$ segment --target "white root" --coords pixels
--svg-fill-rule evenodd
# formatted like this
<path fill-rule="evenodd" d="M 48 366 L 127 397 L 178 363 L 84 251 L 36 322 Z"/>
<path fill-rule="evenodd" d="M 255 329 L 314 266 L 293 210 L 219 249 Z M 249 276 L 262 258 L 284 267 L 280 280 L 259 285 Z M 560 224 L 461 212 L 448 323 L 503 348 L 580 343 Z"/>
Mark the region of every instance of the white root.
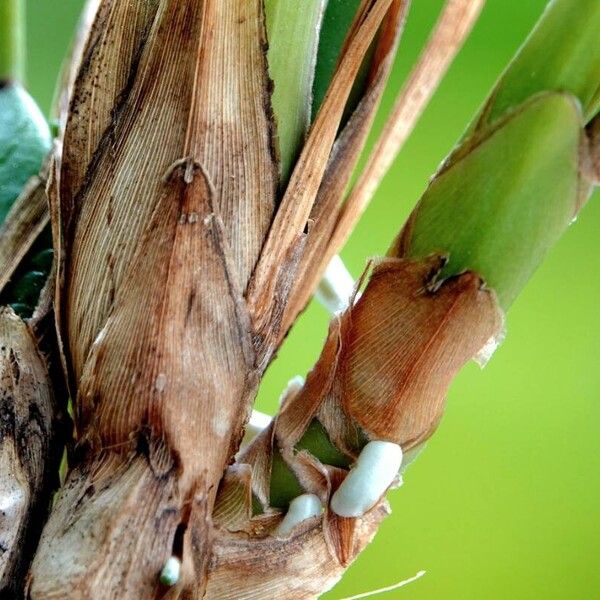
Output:
<path fill-rule="evenodd" d="M 283 407 L 284 403 L 289 399 L 291 399 L 304 387 L 305 381 L 304 377 L 296 375 L 288 382 L 286 387 L 280 396 L 279 401 L 279 406 Z"/>
<path fill-rule="evenodd" d="M 380 441 L 372 441 L 367 444 L 361 452 L 356 463 L 340 486 L 331 498 L 331 510 L 339 516 L 344 517 L 360 517 L 373 508 L 396 479 L 402 463 L 402 451 L 399 445 L 390 442 Z"/>
<path fill-rule="evenodd" d="M 353 278 L 340 257 L 336 254 L 329 264 L 320 283 L 316 292 L 316 297 L 327 310 L 332 314 L 338 313 L 348 308 L 352 296 L 354 292 L 355 283 Z"/>
<path fill-rule="evenodd" d="M 290 535 L 295 528 L 301 523 L 306 520 L 321 515 L 323 508 L 320 500 L 315 494 L 304 494 L 294 499 L 290 504 L 287 513 L 275 532 L 275 537 L 284 538 Z"/>
<path fill-rule="evenodd" d="M 271 422 L 272 418 L 268 415 L 253 409 L 249 422 L 246 427 L 245 433 L 240 448 L 242 449 L 248 446 Z"/>
<path fill-rule="evenodd" d="M 176 556 L 171 556 L 167 561 L 160 574 L 160 582 L 167 587 L 174 587 L 179 581 L 181 573 L 181 561 Z"/>

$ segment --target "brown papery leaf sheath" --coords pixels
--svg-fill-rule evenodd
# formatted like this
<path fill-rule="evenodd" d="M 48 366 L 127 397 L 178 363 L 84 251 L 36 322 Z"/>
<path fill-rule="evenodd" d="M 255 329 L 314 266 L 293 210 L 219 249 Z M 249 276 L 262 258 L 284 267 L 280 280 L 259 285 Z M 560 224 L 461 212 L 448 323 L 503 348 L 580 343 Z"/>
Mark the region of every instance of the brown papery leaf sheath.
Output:
<path fill-rule="evenodd" d="M 202 597 L 212 575 L 218 582 L 219 564 L 228 569 L 230 557 L 210 519 L 220 477 L 237 449 L 262 370 L 276 349 L 281 309 L 247 307 L 243 292 L 253 284 L 255 267 L 263 259 L 266 236 L 274 240 L 278 164 L 274 152 L 261 0 L 166 0 L 135 3 L 101 1 L 74 85 L 61 159 L 56 161 L 50 192 L 54 231 L 60 260 L 56 302 L 62 343 L 76 410 L 77 450 L 33 565 L 29 592 L 32 598 L 148 598 L 164 596 L 157 575 L 172 553 L 183 558 L 182 578 L 174 597 Z M 314 190 L 313 197 L 305 196 L 295 223 L 308 217 L 342 114 L 330 99 L 328 113 L 310 139 L 316 154 L 306 153 L 293 185 Z M 392 0 L 365 1 L 364 16 L 347 45 L 344 75 L 338 75 L 337 93 L 348 95 L 357 69 Z M 277 258 L 276 281 L 265 282 L 283 308 L 290 286 L 279 279 L 279 272 L 292 273 L 300 247 L 295 233 L 267 263 Z M 291 197 L 280 205 L 293 212 Z"/>
<path fill-rule="evenodd" d="M 33 557 L 42 528 L 48 514 L 53 491 L 57 485 L 60 454 L 57 436 L 56 408 L 46 362 L 38 350 L 37 342 L 28 326 L 8 308 L 1 308 L 0 313 L 0 495 L 2 499 L 2 509 L 0 513 L 0 541 L 2 548 L 0 555 L 0 597 L 5 598 L 21 598 L 25 574 Z"/>

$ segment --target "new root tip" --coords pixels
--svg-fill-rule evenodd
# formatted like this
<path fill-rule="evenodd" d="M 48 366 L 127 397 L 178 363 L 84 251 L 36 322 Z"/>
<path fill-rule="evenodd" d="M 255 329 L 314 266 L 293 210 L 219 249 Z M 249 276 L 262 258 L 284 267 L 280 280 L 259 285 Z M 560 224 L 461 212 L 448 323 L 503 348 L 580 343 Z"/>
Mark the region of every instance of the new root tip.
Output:
<path fill-rule="evenodd" d="M 340 517 L 354 518 L 362 516 L 374 507 L 394 481 L 401 467 L 403 454 L 400 446 L 391 442 L 379 441 L 371 441 L 363 448 L 356 463 L 340 486 L 331 498 L 331 510 Z"/>
<path fill-rule="evenodd" d="M 241 448 L 243 448 L 250 444 L 260 433 L 270 425 L 272 418 L 268 415 L 256 410 L 253 410 L 245 431 L 244 437 L 241 444 Z"/>
<path fill-rule="evenodd" d="M 282 393 L 279 399 L 279 404 L 282 408 L 288 398 L 292 398 L 304 387 L 305 381 L 304 377 L 298 375 L 290 379 L 286 387 Z"/>
<path fill-rule="evenodd" d="M 318 516 L 322 513 L 323 508 L 320 500 L 315 494 L 304 494 L 294 499 L 290 504 L 287 513 L 279 525 L 275 532 L 275 536 L 281 538 L 289 536 L 296 527 L 305 520 Z"/>
<path fill-rule="evenodd" d="M 159 579 L 161 584 L 167 587 L 174 587 L 179 581 L 181 573 L 181 562 L 178 557 L 172 556 L 166 562 L 160 574 Z"/>
<path fill-rule="evenodd" d="M 340 257 L 336 255 L 330 262 L 320 283 L 315 296 L 330 313 L 335 314 L 348 308 L 352 296 L 354 292 L 355 283 L 353 278 Z"/>

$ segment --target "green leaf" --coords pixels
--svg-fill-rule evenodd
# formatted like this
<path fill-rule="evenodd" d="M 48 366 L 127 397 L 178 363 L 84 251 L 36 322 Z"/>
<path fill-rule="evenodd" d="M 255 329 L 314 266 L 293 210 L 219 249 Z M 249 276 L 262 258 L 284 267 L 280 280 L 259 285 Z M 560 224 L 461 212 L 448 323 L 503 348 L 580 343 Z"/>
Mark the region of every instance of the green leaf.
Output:
<path fill-rule="evenodd" d="M 507 309 L 546 254 L 575 216 L 578 202 L 579 168 L 579 148 L 582 123 L 580 104 L 572 95 L 557 93 L 547 93 L 536 96 L 513 111 L 477 144 L 458 151 L 458 159 L 436 176 L 415 210 L 402 241 L 404 256 L 423 257 L 436 252 L 447 254 L 450 259 L 441 276 L 450 276 L 472 269 L 483 276 L 489 286 L 495 290 L 501 305 Z"/>
<path fill-rule="evenodd" d="M 0 85 L 10 82 L 23 81 L 25 57 L 25 5 L 24 0 L 0 0 Z"/>
<path fill-rule="evenodd" d="M 270 506 L 278 508 L 286 508 L 292 500 L 305 492 L 297 478 L 291 469 L 283 459 L 277 447 L 274 447 L 273 452 L 271 470 L 270 495 Z"/>
<path fill-rule="evenodd" d="M 344 42 L 360 4 L 360 0 L 329 0 L 325 14 L 321 31 L 313 91 L 313 115 L 317 114 L 324 99 L 334 74 Z M 342 123 L 345 123 L 360 100 L 365 90 L 376 43 L 372 44 L 363 61 L 347 103 Z"/>
<path fill-rule="evenodd" d="M 344 41 L 359 7 L 361 0 L 329 0 L 322 24 L 313 92 L 313 113 L 316 115 L 322 103 L 334 74 L 335 70 Z"/>
<path fill-rule="evenodd" d="M 584 119 L 587 123 L 600 109 L 600 0 L 556 0 L 551 3 L 536 27 L 499 82 L 484 114 L 487 122 L 491 123 L 508 110 L 517 106 L 536 93 L 543 91 L 560 91 L 569 92 L 578 98 L 583 108 Z"/>
<path fill-rule="evenodd" d="M 274 84 L 272 102 L 277 128 L 280 159 L 281 179 L 284 184 L 288 180 L 303 143 L 311 121 L 312 92 L 321 23 L 327 0 L 266 0 L 265 6 L 269 47 L 268 56 L 269 72 Z"/>
<path fill-rule="evenodd" d="M 4 221 L 9 210 L 30 177 L 38 173 L 44 158 L 51 146 L 51 138 L 48 126 L 38 107 L 26 91 L 19 84 L 10 84 L 0 88 L 0 224 Z"/>

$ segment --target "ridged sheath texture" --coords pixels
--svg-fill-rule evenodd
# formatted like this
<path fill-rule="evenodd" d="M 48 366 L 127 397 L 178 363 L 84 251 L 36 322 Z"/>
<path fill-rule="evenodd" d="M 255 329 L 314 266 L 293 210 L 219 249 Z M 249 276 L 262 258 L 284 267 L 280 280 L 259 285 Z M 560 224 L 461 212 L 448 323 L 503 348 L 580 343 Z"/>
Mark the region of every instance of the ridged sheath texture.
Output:
<path fill-rule="evenodd" d="M 51 195 L 61 258 L 57 299 L 63 344 L 75 400 L 78 451 L 33 566 L 30 594 L 35 598 L 88 598 L 146 598 L 162 593 L 157 574 L 173 552 L 183 556 L 182 594 L 202 594 L 210 555 L 212 503 L 222 472 L 236 450 L 257 384 L 250 323 L 242 297 L 273 216 L 278 169 L 273 150 L 262 6 L 260 0 L 197 1 L 164 0 L 160 2 L 103 2 L 99 7 L 74 86 L 64 138 L 65 148 Z"/>

